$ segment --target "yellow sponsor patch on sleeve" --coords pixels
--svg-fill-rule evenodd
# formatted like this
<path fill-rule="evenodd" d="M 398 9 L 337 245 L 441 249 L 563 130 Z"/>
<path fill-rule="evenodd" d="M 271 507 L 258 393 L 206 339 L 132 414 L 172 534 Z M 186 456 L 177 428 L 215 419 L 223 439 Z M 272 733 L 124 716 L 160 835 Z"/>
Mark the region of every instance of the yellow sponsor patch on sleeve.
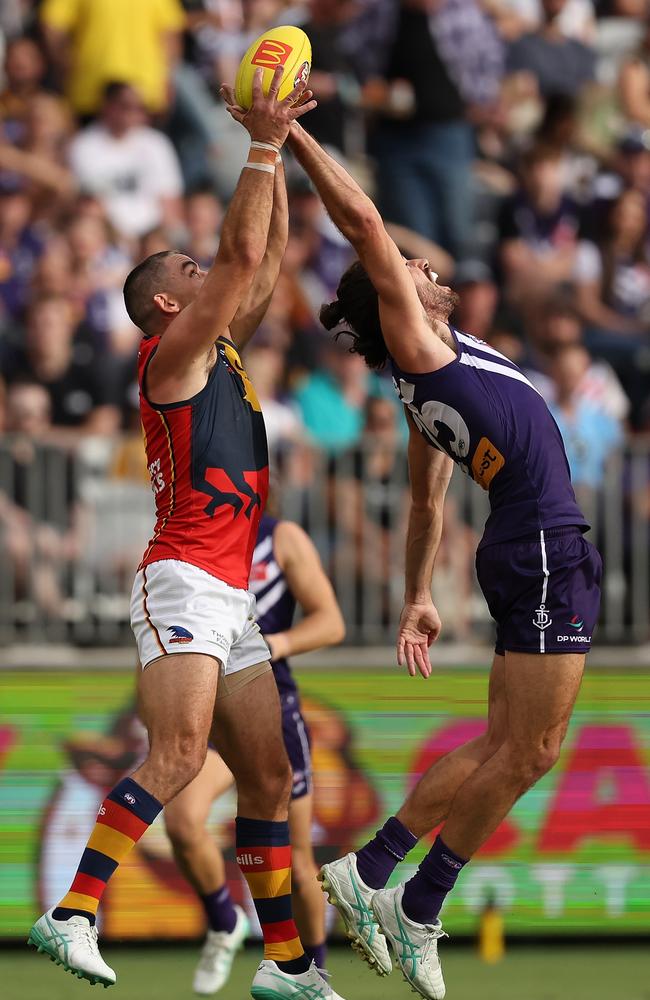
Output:
<path fill-rule="evenodd" d="M 483 489 L 487 490 L 495 476 L 505 464 L 505 458 L 487 437 L 482 437 L 473 456 L 471 465 L 473 478 Z"/>

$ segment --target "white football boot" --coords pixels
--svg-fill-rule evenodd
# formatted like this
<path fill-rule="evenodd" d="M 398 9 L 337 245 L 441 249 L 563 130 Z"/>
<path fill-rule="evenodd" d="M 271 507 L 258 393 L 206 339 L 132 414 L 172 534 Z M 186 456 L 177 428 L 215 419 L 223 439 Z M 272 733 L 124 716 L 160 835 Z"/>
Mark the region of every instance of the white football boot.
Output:
<path fill-rule="evenodd" d="M 274 961 L 268 960 L 263 960 L 258 967 L 251 989 L 251 996 L 256 1000 L 284 1000 L 289 997 L 295 1000 L 344 1000 L 331 987 L 325 978 L 323 972 L 318 970 L 313 960 L 308 971 L 300 974 L 290 975 L 280 970 Z"/>
<path fill-rule="evenodd" d="M 385 938 L 381 934 L 374 914 L 371 908 L 371 903 L 376 891 L 364 883 L 358 871 L 355 853 L 350 853 L 341 859 L 323 866 L 317 878 L 322 882 L 323 891 L 327 893 L 329 902 L 335 906 L 344 921 L 347 935 L 352 941 L 352 946 L 365 961 L 381 976 L 389 974 L 393 970 Z"/>
<path fill-rule="evenodd" d="M 47 954 L 51 960 L 79 978 L 88 980 L 92 985 L 100 983 L 107 987 L 116 983 L 116 974 L 103 960 L 99 951 L 97 928 L 91 925 L 85 916 L 75 915 L 66 920 L 54 920 L 51 909 L 34 924 L 29 934 L 28 943 L 39 951 Z"/>
<path fill-rule="evenodd" d="M 373 897 L 372 908 L 380 929 L 390 944 L 405 979 L 417 993 L 428 1000 L 443 1000 L 446 991 L 437 949 L 438 939 L 449 936 L 443 931 L 440 920 L 431 925 L 418 924 L 405 915 L 402 905 L 404 886 L 400 885 L 395 888 L 376 891 Z"/>
<path fill-rule="evenodd" d="M 249 921 L 242 908 L 235 905 L 237 916 L 236 924 L 232 932 L 208 930 L 199 961 L 193 978 L 193 991 L 201 995 L 212 995 L 223 987 L 229 978 L 236 953 L 242 946 L 249 932 Z"/>

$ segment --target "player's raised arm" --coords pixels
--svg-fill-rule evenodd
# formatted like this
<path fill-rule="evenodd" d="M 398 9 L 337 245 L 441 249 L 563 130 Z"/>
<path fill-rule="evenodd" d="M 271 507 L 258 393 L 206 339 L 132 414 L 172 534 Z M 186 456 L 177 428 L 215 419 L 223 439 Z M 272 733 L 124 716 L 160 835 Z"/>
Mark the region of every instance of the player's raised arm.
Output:
<path fill-rule="evenodd" d="M 381 327 L 388 350 L 402 369 L 411 372 L 435 370 L 453 358 L 450 349 L 437 338 L 431 336 L 414 283 L 407 271 L 407 263 L 386 231 L 380 215 L 371 200 L 342 166 L 329 156 L 309 134 L 297 124 L 290 129 L 288 144 L 315 185 L 331 218 L 355 249 L 378 295 Z"/>
<path fill-rule="evenodd" d="M 449 456 L 427 444 L 407 411 L 409 431 L 408 459 L 411 497 L 406 546 L 405 573 L 405 600 L 398 631 L 397 658 L 400 665 L 406 664 L 410 675 L 415 676 L 417 669 L 426 678 L 432 673 L 427 649 L 438 637 L 441 626 L 440 619 L 431 597 L 431 584 L 435 560 L 441 538 L 444 501 L 453 468 L 453 462 Z"/>
<path fill-rule="evenodd" d="M 281 158 L 278 156 L 274 184 L 273 203 L 265 253 L 248 293 L 240 305 L 234 318 L 230 325 L 230 336 L 238 348 L 243 348 L 251 338 L 264 318 L 277 282 L 288 239 L 289 219 L 288 202 L 285 177 Z"/>
<path fill-rule="evenodd" d="M 270 646 L 273 659 L 299 654 L 336 644 L 342 641 L 345 635 L 345 627 L 342 615 L 331 584 L 324 570 L 317 550 L 310 538 L 300 526 L 292 522 L 281 521 L 275 528 L 275 556 L 291 591 L 303 613 L 303 618 L 287 631 L 265 636 Z"/>
<path fill-rule="evenodd" d="M 230 325 L 248 293 L 266 252 L 274 195 L 274 180 L 277 156 L 294 118 L 313 108 L 315 101 L 294 108 L 294 102 L 304 94 L 304 85 L 300 83 L 284 101 L 276 100 L 281 78 L 281 68 L 274 76 L 268 95 L 262 94 L 261 71 L 255 76 L 252 107 L 247 111 L 241 110 L 238 119 L 251 135 L 251 150 L 225 217 L 217 256 L 206 276 L 190 258 L 180 259 L 178 266 L 201 285 L 193 301 L 186 305 L 179 296 L 160 293 L 154 297 L 155 306 L 171 320 L 149 367 L 149 388 L 164 386 L 167 391 L 170 382 L 180 385 L 193 368 L 202 371 L 218 336 L 228 335 Z"/>

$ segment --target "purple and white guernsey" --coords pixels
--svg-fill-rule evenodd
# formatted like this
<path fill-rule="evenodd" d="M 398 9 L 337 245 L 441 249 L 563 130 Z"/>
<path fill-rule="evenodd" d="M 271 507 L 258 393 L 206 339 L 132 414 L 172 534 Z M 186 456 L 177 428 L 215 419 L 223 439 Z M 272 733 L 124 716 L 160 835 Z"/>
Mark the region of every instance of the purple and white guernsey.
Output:
<path fill-rule="evenodd" d="M 295 611 L 296 602 L 288 586 L 284 575 L 275 558 L 273 538 L 277 520 L 264 513 L 261 520 L 252 562 L 249 588 L 256 597 L 257 609 L 257 622 L 263 635 L 289 631 L 291 627 Z M 297 688 L 286 657 L 271 662 L 280 695 L 297 692 Z"/>
<path fill-rule="evenodd" d="M 543 398 L 516 365 L 486 343 L 451 327 L 457 349 L 457 357 L 438 371 L 422 374 L 403 373 L 393 360 L 392 368 L 395 387 L 422 434 L 431 445 L 447 453 L 462 470 L 488 492 L 491 510 L 480 546 L 538 535 L 545 529 L 573 525 L 585 532 L 589 527 L 577 504 L 570 478 L 570 472 L 560 432 Z"/>

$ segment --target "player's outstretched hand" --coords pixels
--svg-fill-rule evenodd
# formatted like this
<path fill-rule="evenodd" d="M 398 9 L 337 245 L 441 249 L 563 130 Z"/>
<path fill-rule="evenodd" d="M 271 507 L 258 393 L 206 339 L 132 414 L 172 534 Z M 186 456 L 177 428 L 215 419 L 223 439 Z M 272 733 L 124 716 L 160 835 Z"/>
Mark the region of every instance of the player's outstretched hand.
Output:
<path fill-rule="evenodd" d="M 315 107 L 317 103 L 313 98 L 312 91 L 308 90 L 304 82 L 300 81 L 282 102 L 277 99 L 278 90 L 282 81 L 282 66 L 276 68 L 267 96 L 262 91 L 262 70 L 258 69 L 255 74 L 252 88 L 253 100 L 250 109 L 245 109 L 237 104 L 233 88 L 224 84 L 220 91 L 230 115 L 247 129 L 253 140 L 268 142 L 281 147 L 287 137 L 290 127 L 294 121 Z"/>
<path fill-rule="evenodd" d="M 397 661 L 400 666 L 406 664 L 410 676 L 416 676 L 418 669 L 423 678 L 428 678 L 432 671 L 428 653 L 429 646 L 438 638 L 441 628 L 441 619 L 432 601 L 424 603 L 409 603 L 405 604 L 400 617 L 397 645 Z"/>

